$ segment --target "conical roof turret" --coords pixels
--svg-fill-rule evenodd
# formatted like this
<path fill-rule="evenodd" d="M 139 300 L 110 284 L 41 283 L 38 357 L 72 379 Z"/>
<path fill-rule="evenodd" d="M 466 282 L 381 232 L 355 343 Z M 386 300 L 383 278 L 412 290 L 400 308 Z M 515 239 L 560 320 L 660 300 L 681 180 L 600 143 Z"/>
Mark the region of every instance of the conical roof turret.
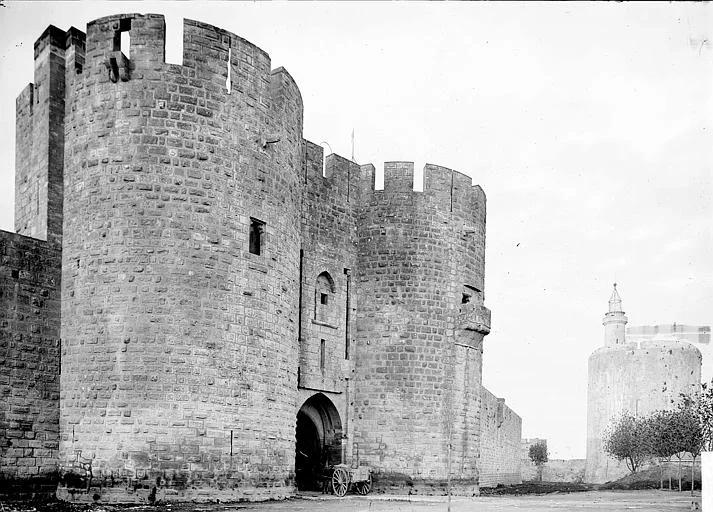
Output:
<path fill-rule="evenodd" d="M 621 298 L 618 293 L 617 289 L 617 285 L 615 282 L 613 285 L 613 290 L 611 296 L 609 300 L 609 312 L 622 312 L 622 302 Z"/>

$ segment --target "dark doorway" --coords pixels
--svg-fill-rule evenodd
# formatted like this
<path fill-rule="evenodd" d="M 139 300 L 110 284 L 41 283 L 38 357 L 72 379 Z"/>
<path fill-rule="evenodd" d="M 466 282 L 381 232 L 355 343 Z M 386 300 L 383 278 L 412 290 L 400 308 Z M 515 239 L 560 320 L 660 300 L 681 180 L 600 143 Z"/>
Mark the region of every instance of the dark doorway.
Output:
<path fill-rule="evenodd" d="M 298 490 L 305 491 L 321 491 L 330 466 L 342 463 L 342 430 L 340 418 L 335 406 L 325 395 L 319 393 L 309 398 L 302 406 L 297 414 L 296 437 L 295 480 Z"/>
<path fill-rule="evenodd" d="M 313 421 L 304 412 L 300 411 L 297 416 L 296 439 L 296 454 L 295 465 L 296 483 L 298 490 L 319 490 L 319 482 L 321 470 L 320 461 L 322 461 L 322 448 L 319 433 Z"/>

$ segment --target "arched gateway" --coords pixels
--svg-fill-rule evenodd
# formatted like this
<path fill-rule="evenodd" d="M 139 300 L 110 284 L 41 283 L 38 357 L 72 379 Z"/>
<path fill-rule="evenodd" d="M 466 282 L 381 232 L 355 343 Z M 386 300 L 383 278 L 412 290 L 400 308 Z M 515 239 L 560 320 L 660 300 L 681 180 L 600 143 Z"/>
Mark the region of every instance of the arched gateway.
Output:
<path fill-rule="evenodd" d="M 317 393 L 304 402 L 297 415 L 296 434 L 295 479 L 298 490 L 321 490 L 322 477 L 327 466 L 342 463 L 342 426 L 338 411 L 330 399 L 321 393 Z"/>

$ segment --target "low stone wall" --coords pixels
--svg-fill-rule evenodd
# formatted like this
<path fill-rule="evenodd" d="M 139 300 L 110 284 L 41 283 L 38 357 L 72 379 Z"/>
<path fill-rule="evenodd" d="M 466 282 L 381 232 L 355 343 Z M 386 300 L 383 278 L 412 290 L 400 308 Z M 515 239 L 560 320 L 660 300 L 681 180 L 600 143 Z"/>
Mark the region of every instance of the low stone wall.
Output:
<path fill-rule="evenodd" d="M 499 484 L 508 485 L 521 483 L 521 428 L 522 420 L 515 412 L 505 405 L 505 400 L 495 396 L 482 386 L 481 391 L 481 421 L 480 462 L 479 471 L 481 487 L 494 487 Z"/>
<path fill-rule="evenodd" d="M 546 482 L 569 482 L 578 483 L 583 481 L 585 464 L 586 459 L 551 459 L 543 467 L 542 476 L 542 480 Z M 529 459 L 522 461 L 522 481 L 535 481 L 539 479 L 537 468 Z"/>

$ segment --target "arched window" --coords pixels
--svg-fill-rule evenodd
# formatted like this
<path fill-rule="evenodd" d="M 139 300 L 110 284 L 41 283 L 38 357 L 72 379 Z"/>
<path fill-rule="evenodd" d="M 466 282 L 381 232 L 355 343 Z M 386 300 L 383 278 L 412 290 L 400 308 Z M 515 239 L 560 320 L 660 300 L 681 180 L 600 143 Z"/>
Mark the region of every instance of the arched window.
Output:
<path fill-rule="evenodd" d="M 328 272 L 323 272 L 317 277 L 315 289 L 315 320 L 326 323 L 335 324 L 335 318 L 334 311 L 336 310 L 335 306 L 335 287 L 333 279 Z"/>

